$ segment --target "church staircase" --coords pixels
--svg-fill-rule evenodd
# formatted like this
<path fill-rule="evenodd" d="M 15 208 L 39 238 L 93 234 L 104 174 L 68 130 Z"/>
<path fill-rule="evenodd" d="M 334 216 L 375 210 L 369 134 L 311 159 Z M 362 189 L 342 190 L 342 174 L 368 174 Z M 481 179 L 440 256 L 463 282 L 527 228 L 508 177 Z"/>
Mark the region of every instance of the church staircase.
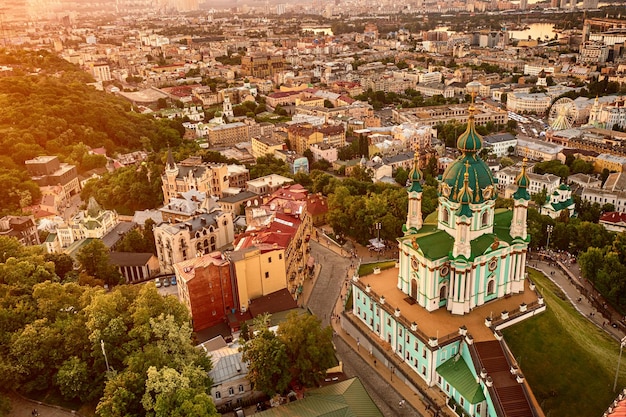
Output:
<path fill-rule="evenodd" d="M 493 381 L 493 385 L 489 390 L 492 399 L 497 410 L 497 414 L 503 417 L 535 417 L 543 415 L 539 410 L 539 412 L 533 407 L 525 390 L 525 383 L 518 383 L 515 376 L 510 371 L 511 365 L 499 341 L 493 341 L 477 342 L 472 345 L 471 349 L 473 358 L 477 359 L 478 371 L 484 368 Z"/>

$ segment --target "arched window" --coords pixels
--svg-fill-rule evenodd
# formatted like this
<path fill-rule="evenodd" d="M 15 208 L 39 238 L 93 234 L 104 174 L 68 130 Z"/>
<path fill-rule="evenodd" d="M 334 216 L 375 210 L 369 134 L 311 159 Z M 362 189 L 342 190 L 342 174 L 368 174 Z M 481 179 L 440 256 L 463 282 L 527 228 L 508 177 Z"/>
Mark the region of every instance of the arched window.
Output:
<path fill-rule="evenodd" d="M 487 226 L 489 217 L 489 213 L 490 212 L 486 211 L 484 213 L 483 211 L 481 222 L 481 227 L 483 227 Z"/>
<path fill-rule="evenodd" d="M 215 392 L 215 397 L 216 399 L 220 399 L 221 397 L 221 393 L 218 391 Z"/>
<path fill-rule="evenodd" d="M 449 223 L 449 212 L 447 208 L 446 207 L 442 207 L 442 222 L 447 223 L 445 224 Z"/>
<path fill-rule="evenodd" d="M 439 296 L 440 300 L 446 299 L 447 297 L 447 286 L 445 285 L 440 288 Z"/>
<path fill-rule="evenodd" d="M 493 279 L 489 281 L 487 287 L 487 295 L 493 295 L 495 291 L 495 280 Z"/>

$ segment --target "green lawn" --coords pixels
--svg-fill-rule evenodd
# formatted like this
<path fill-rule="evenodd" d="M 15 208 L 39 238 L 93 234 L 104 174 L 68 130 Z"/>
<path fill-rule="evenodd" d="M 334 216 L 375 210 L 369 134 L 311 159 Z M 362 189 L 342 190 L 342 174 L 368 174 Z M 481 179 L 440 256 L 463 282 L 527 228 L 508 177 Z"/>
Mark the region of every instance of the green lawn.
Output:
<path fill-rule="evenodd" d="M 545 312 L 538 316 L 511 327 L 503 331 L 506 341 L 516 358 L 546 416 L 562 416 L 577 417 L 600 416 L 616 396 L 612 391 L 619 353 L 619 343 L 578 313 L 570 303 L 564 300 L 562 292 L 541 274 L 529 269 L 529 276 L 537 285 L 544 297 L 548 308 Z M 626 387 L 626 353 L 621 367 L 617 390 Z"/>
<path fill-rule="evenodd" d="M 389 269 L 390 268 L 395 267 L 396 260 L 386 261 L 370 263 L 360 265 L 358 273 L 359 273 L 359 276 L 364 276 L 372 274 L 375 267 L 380 267 L 381 270 Z"/>

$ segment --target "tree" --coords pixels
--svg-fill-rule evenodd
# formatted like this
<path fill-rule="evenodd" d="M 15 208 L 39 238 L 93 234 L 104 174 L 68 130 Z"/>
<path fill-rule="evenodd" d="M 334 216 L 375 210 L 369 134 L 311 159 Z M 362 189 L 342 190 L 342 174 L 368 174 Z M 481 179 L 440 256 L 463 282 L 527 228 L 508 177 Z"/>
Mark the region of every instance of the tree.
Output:
<path fill-rule="evenodd" d="M 289 370 L 289 360 L 285 344 L 271 331 L 266 327 L 257 328 L 255 325 L 256 335 L 243 346 L 242 351 L 243 352 L 242 359 L 248 363 L 248 377 L 255 389 L 263 392 L 270 396 L 283 393 L 286 389 L 290 381 L 291 377 Z"/>
<path fill-rule="evenodd" d="M 89 380 L 90 376 L 88 371 L 87 364 L 77 357 L 73 356 L 62 364 L 55 377 L 56 384 L 64 398 L 68 400 L 78 399 L 82 401 L 85 401 L 89 393 L 88 391 L 90 387 Z"/>
<path fill-rule="evenodd" d="M 316 316 L 308 314 L 300 314 L 292 311 L 287 317 L 286 321 L 281 324 L 278 330 L 278 337 L 286 347 L 287 355 L 291 370 L 291 377 L 306 387 L 318 386 L 325 376 L 327 369 L 335 365 L 334 350 L 332 342 L 332 330 L 330 326 L 322 328 L 320 319 Z"/>
<path fill-rule="evenodd" d="M 604 253 L 602 249 L 593 247 L 587 250 L 587 251 L 580 255 L 578 260 L 583 276 L 593 282 L 595 282 L 597 278 L 598 271 L 600 271 L 604 264 Z"/>
<path fill-rule="evenodd" d="M 90 276 L 101 281 L 110 286 L 116 285 L 122 282 L 122 277 L 116 267 L 110 263 L 110 258 L 108 249 L 101 240 L 97 239 L 90 242 L 81 248 L 76 257 L 80 263 L 83 271 Z"/>
<path fill-rule="evenodd" d="M 141 401 L 147 416 L 163 417 L 176 416 L 184 416 L 211 417 L 219 415 L 211 398 L 206 392 L 206 373 L 200 368 L 184 367 L 182 373 L 168 367 L 164 367 L 158 370 L 153 365 L 147 370 L 146 390 Z"/>
<path fill-rule="evenodd" d="M 334 108 L 334 106 L 332 102 L 330 100 L 326 99 L 324 101 L 324 107 L 327 108 Z"/>
<path fill-rule="evenodd" d="M 395 181 L 399 184 L 403 186 L 405 186 L 407 182 L 409 172 L 405 169 L 401 167 L 400 167 L 396 170 L 396 174 L 394 176 Z"/>

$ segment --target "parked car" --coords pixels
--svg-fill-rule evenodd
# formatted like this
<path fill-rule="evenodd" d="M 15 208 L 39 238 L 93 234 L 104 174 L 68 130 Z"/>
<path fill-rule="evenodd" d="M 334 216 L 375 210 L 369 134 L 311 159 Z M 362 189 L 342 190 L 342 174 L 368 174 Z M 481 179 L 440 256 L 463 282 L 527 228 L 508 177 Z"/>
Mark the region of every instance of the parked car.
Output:
<path fill-rule="evenodd" d="M 172 286 L 173 286 L 177 285 L 176 276 L 172 276 L 170 279 L 170 282 Z"/>
<path fill-rule="evenodd" d="M 156 288 L 160 288 L 162 285 L 160 278 L 155 278 L 155 280 L 154 280 Z"/>
<path fill-rule="evenodd" d="M 165 287 L 169 287 L 170 285 L 170 279 L 169 281 L 168 277 L 164 277 L 163 280 L 163 286 Z"/>

